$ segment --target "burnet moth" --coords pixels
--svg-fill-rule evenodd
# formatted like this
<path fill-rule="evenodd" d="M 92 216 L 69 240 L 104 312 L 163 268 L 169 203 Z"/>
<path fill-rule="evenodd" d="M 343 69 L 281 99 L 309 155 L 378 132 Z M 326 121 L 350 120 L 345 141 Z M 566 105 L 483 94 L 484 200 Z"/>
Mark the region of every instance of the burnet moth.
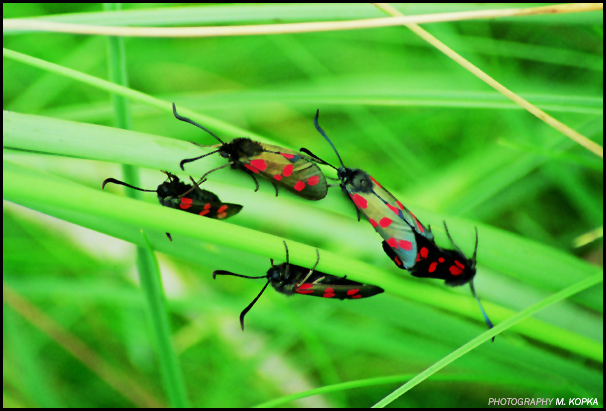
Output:
<path fill-rule="evenodd" d="M 266 278 L 267 282 L 255 299 L 241 312 L 240 319 L 242 330 L 244 330 L 244 317 L 261 296 L 269 284 L 278 292 L 288 296 L 296 294 L 343 300 L 352 300 L 370 297 L 385 292 L 381 287 L 361 283 L 314 270 L 320 259 L 319 252 L 316 248 L 317 261 L 311 269 L 289 263 L 288 248 L 284 241 L 286 252 L 286 262 L 278 265 L 273 265 L 273 259 L 270 259 L 271 267 L 265 276 L 246 276 L 222 270 L 213 271 L 213 280 L 218 275 L 228 275 L 251 279 L 259 279 Z"/>
<path fill-rule="evenodd" d="M 209 171 L 200 179 L 202 180 L 210 173 L 229 166 L 233 169 L 241 169 L 252 177 L 256 185 L 255 192 L 260 187 L 254 175 L 265 178 L 272 183 L 278 196 L 278 188 L 276 184 L 301 197 L 311 200 L 319 200 L 325 197 L 328 189 L 325 176 L 313 159 L 298 152 L 280 147 L 261 143 L 244 137 L 236 138 L 228 143 L 223 142 L 219 137 L 204 127 L 190 119 L 178 114 L 173 102 L 173 113 L 176 118 L 200 128 L 218 140 L 221 144 L 204 146 L 193 143 L 201 147 L 209 147 L 217 149 L 209 153 L 193 158 L 181 160 L 180 165 L 184 171 L 184 164 L 191 162 L 216 153 L 228 160 L 229 163 Z"/>
<path fill-rule="evenodd" d="M 476 259 L 478 243 L 477 228 L 475 249 L 471 260 L 466 257 L 452 239 L 445 224 L 446 232 L 455 249 L 451 250 L 440 248 L 435 242 L 430 227 L 426 227 L 399 201 L 386 189 L 365 171 L 346 167 L 333 144 L 318 123 L 319 111 L 318 109 L 314 122 L 316 128 L 328 142 L 336 154 L 341 165 L 338 169 L 313 154 L 309 150 L 302 148 L 301 151 L 313 157 L 320 162 L 336 169 L 342 191 L 354 202 L 360 220 L 360 212 L 365 215 L 371 224 L 383 239 L 383 249 L 399 268 L 408 270 L 413 276 L 420 277 L 442 279 L 448 286 L 459 286 L 468 283 L 489 328 L 493 327 L 477 296 L 473 283 L 473 279 L 476 273 Z"/>
<path fill-rule="evenodd" d="M 167 180 L 159 185 L 156 190 L 148 190 L 133 186 L 119 180 L 112 178 L 107 178 L 102 185 L 103 190 L 106 184 L 111 183 L 122 185 L 134 189 L 145 192 L 156 192 L 161 205 L 167 207 L 185 211 L 194 214 L 214 219 L 224 219 L 237 214 L 243 207 L 242 205 L 222 202 L 215 194 L 207 190 L 181 182 L 178 177 L 170 173 L 166 172 L 167 176 Z M 169 239 L 172 241 L 170 234 L 166 233 Z"/>

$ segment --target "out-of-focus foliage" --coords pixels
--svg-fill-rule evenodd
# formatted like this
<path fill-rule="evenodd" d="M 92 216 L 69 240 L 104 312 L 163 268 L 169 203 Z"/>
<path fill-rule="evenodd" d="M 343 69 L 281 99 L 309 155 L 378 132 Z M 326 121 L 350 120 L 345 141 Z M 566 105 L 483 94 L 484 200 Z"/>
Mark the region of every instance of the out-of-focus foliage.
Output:
<path fill-rule="evenodd" d="M 603 161 L 500 95 L 404 27 L 266 36 L 201 38 L 125 38 L 128 87 L 250 131 L 289 148 L 305 147 L 336 165 L 334 153 L 312 126 L 316 108 L 321 109 L 320 121 L 347 165 L 368 171 L 436 231 L 438 244 L 448 245 L 441 224 L 446 220 L 457 243 L 469 254 L 473 248 L 474 226 L 480 227 L 476 289 L 496 323 L 595 272 L 602 263 L 602 238 L 576 248 L 574 239 L 603 227 Z M 161 230 L 149 234 L 159 260 L 170 313 L 173 336 L 191 405 L 202 407 L 247 407 L 294 393 L 356 379 L 402 375 L 401 384 L 482 332 L 485 327 L 468 289 L 448 289 L 438 281 L 415 279 L 395 267 L 382 252 L 379 238 L 368 223 L 356 221 L 354 210 L 336 187 L 320 202 L 305 202 L 282 190 L 277 200 L 269 183 L 263 181 L 257 194 L 249 177 L 228 169 L 215 173 L 205 185 L 224 200 L 245 205 L 241 213 L 228 221 L 223 232 L 233 234 L 232 247 L 177 234 L 170 244 Z M 129 242 L 141 244 L 140 225 L 125 223 L 121 206 L 94 212 L 85 195 L 108 177 L 121 178 L 119 164 L 4 148 L 5 171 L 41 182 L 24 188 L 32 193 L 49 186 L 66 187 L 59 195 L 74 208 L 5 193 L 3 220 L 3 279 L 10 290 L 38 307 L 49 319 L 4 298 L 4 406 L 112 407 L 168 404 L 135 271 L 135 248 Z M 464 356 L 393 403 L 405 407 L 485 406 L 492 397 L 597 398 L 602 405 L 602 362 L 594 348 L 602 343 L 602 288 L 594 287 L 536 315 L 536 327 L 512 329 Z M 601 12 L 431 24 L 423 27 L 498 81 L 590 139 L 602 144 L 603 34 Z M 247 275 L 263 275 L 270 266 L 259 242 L 263 232 L 332 252 L 352 263 L 367 264 L 400 282 L 384 294 L 367 300 L 339 302 L 296 296 L 288 298 L 268 290 L 247 316 L 247 332 L 241 333 L 237 317 L 259 291 L 264 282 L 225 277 L 212 281 L 212 270 L 223 269 Z M 103 13 L 97 5 L 45 4 L 3 4 L 4 18 L 51 16 L 60 21 L 149 26 L 269 24 L 280 22 L 343 20 L 384 16 L 372 5 L 303 5 L 125 6 L 129 10 L 115 14 Z M 107 91 L 6 58 L 3 64 L 4 111 L 113 127 L 115 115 Z M 106 38 L 54 33 L 5 33 L 3 47 L 107 80 L 108 63 Z M 133 147 L 128 138 L 101 139 L 89 142 L 94 154 L 81 157 L 117 159 L 118 154 L 150 167 L 141 171 L 141 186 L 154 189 L 163 179 L 160 168 L 178 167 L 178 159 L 157 158 L 145 144 Z M 210 136 L 136 100 L 132 105 L 132 127 L 135 131 L 204 144 L 216 143 Z M 299 406 L 371 406 L 399 385 L 393 382 L 305 398 L 293 403 Z M 107 373 L 101 378 L 65 350 L 70 347 L 71 335 L 90 347 Z M 462 10 L 479 6 L 400 5 L 406 15 Z M 75 146 L 76 135 L 62 137 L 57 129 L 39 129 L 62 154 Z M 126 376 L 135 384 L 136 401 L 117 393 L 110 383 L 127 387 Z M 182 158 L 201 153 L 176 141 L 167 150 L 183 150 Z M 191 168 L 202 172 L 224 162 L 217 158 Z M 80 147 L 87 147 L 89 135 L 83 124 Z M 273 258 L 283 259 L 283 249 L 273 248 Z M 29 312 L 49 328 L 26 319 Z M 243 227 L 257 233 L 242 239 Z M 558 335 L 571 342 L 560 346 Z M 155 204 L 154 193 L 143 200 Z M 64 328 L 68 334 L 48 332 Z"/>

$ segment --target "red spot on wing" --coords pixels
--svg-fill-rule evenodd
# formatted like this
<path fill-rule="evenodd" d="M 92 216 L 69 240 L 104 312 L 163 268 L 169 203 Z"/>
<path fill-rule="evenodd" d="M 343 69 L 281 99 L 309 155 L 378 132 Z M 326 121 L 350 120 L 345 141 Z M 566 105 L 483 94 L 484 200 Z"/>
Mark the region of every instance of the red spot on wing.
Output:
<path fill-rule="evenodd" d="M 362 298 L 362 295 L 358 294 L 351 297 L 353 299 Z"/>
<path fill-rule="evenodd" d="M 389 204 L 386 205 L 397 215 L 399 215 L 400 211 L 398 208 Z"/>
<path fill-rule="evenodd" d="M 181 200 L 180 207 L 181 209 L 185 210 L 191 207 L 192 205 L 193 200 L 189 198 L 182 197 L 180 200 Z"/>
<path fill-rule="evenodd" d="M 288 159 L 291 159 L 295 157 L 293 154 L 281 153 L 280 153 L 282 156 Z"/>
<path fill-rule="evenodd" d="M 245 167 L 251 171 L 255 173 L 259 173 L 261 171 L 249 164 L 244 164 Z"/>
<path fill-rule="evenodd" d="M 450 273 L 455 276 L 459 275 L 463 273 L 463 270 L 460 268 L 454 265 L 453 265 L 449 267 L 449 269 Z"/>
<path fill-rule="evenodd" d="M 302 191 L 305 187 L 305 183 L 303 181 L 299 181 L 294 185 L 294 189 L 297 191 Z"/>
<path fill-rule="evenodd" d="M 369 218 L 369 221 L 373 227 L 377 227 L 378 225 L 378 223 L 374 220 Z"/>
<path fill-rule="evenodd" d="M 223 213 L 225 212 L 218 214 L 217 219 L 223 219 L 227 217 L 227 213 Z"/>
<path fill-rule="evenodd" d="M 429 267 L 428 272 L 432 273 L 433 272 L 434 272 L 437 266 L 437 261 L 436 263 L 435 261 L 431 263 Z"/>
<path fill-rule="evenodd" d="M 323 297 L 326 298 L 331 298 L 335 296 L 334 289 L 332 288 L 328 288 L 324 290 L 324 294 Z"/>
<path fill-rule="evenodd" d="M 450 266 L 449 269 L 452 275 L 459 275 L 463 273 L 465 266 L 465 265 L 457 260 L 455 260 L 454 263 L 455 265 Z"/>
<path fill-rule="evenodd" d="M 401 210 L 404 210 L 404 206 L 403 205 L 400 201 L 396 200 L 396 203 Z"/>
<path fill-rule="evenodd" d="M 358 293 L 359 291 L 359 289 L 351 289 L 347 291 L 347 295 L 350 296 L 352 296 Z"/>
<path fill-rule="evenodd" d="M 382 186 L 371 176 L 369 176 L 372 181 L 379 187 L 382 188 Z"/>
<path fill-rule="evenodd" d="M 397 257 L 399 256 L 394 256 L 394 261 L 396 264 L 396 265 L 400 267 L 404 265 L 403 264 L 399 258 Z"/>
<path fill-rule="evenodd" d="M 313 284 L 309 283 L 307 283 L 300 285 L 295 291 L 296 293 L 303 294 L 312 294 L 313 292 Z"/>
<path fill-rule="evenodd" d="M 419 251 L 420 256 L 424 259 L 427 258 L 428 254 L 428 248 L 424 247 Z"/>
<path fill-rule="evenodd" d="M 446 260 L 442 257 L 439 257 L 438 261 L 441 263 L 442 263 Z"/>
<path fill-rule="evenodd" d="M 398 243 L 399 247 L 407 251 L 408 251 L 412 250 L 413 246 L 412 242 L 405 240 L 399 240 Z"/>
<path fill-rule="evenodd" d="M 386 217 L 384 217 L 380 220 L 379 224 L 382 228 L 386 228 L 394 221 Z"/>
<path fill-rule="evenodd" d="M 251 159 L 249 163 L 251 166 L 256 168 L 261 171 L 263 171 L 267 169 L 267 164 L 265 160 L 261 159 Z"/>
<path fill-rule="evenodd" d="M 210 210 L 209 209 L 206 209 L 202 210 L 199 214 L 200 216 L 204 216 L 210 212 Z"/>
<path fill-rule="evenodd" d="M 354 202 L 356 205 L 357 206 L 362 209 L 366 209 L 368 205 L 367 204 L 367 200 L 363 197 L 358 194 L 353 194 L 352 198 Z"/>
<path fill-rule="evenodd" d="M 385 241 L 393 248 L 396 249 L 401 248 L 404 250 L 408 251 L 412 250 L 413 246 L 412 242 L 405 240 L 398 240 L 392 237 Z"/>
<path fill-rule="evenodd" d="M 409 212 L 414 219 L 421 234 L 422 233 L 424 232 L 424 229 L 422 225 L 418 220 L 415 215 L 411 212 L 409 210 Z"/>
<path fill-rule="evenodd" d="M 216 211 L 219 213 L 221 213 L 225 211 L 228 207 L 227 205 L 223 205 Z"/>
<path fill-rule="evenodd" d="M 274 175 L 274 178 L 278 181 L 280 181 L 282 178 L 282 176 L 278 174 Z"/>
<path fill-rule="evenodd" d="M 318 184 L 320 180 L 318 175 L 315 175 L 311 177 L 307 180 L 307 183 L 311 186 Z"/>
<path fill-rule="evenodd" d="M 288 165 L 284 167 L 283 173 L 282 173 L 284 177 L 289 177 L 292 173 L 294 168 L 292 164 L 288 164 Z"/>

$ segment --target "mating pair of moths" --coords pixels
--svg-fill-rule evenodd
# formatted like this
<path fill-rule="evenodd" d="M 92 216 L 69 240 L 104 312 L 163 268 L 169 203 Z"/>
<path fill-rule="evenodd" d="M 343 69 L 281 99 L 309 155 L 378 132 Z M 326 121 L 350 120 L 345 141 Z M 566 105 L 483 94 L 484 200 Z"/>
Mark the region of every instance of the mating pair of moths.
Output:
<path fill-rule="evenodd" d="M 144 190 L 112 178 L 105 180 L 103 186 L 109 182 L 123 185 L 142 191 L 156 192 L 161 205 L 216 219 L 222 219 L 235 215 L 242 209 L 241 205 L 221 202 L 216 195 L 198 187 L 210 173 L 229 166 L 242 170 L 251 176 L 255 182 L 257 191 L 259 186 L 255 176 L 263 177 L 273 184 L 278 196 L 278 185 L 305 199 L 320 200 L 326 196 L 328 189 L 326 178 L 316 163 L 324 164 L 336 169 L 342 190 L 351 200 L 356 207 L 359 221 L 361 212 L 383 239 L 383 249 L 399 268 L 409 271 L 413 276 L 441 279 L 449 286 L 458 286 L 468 283 L 489 328 L 493 326 L 483 309 L 474 290 L 473 279 L 476 273 L 476 256 L 478 244 L 477 228 L 475 248 L 472 258 L 468 259 L 454 242 L 445 223 L 445 230 L 455 249 L 444 249 L 437 246 L 430 228 L 425 226 L 399 201 L 365 171 L 346 167 L 336 149 L 318 123 L 319 110 L 314 119 L 315 127 L 333 148 L 341 165 L 338 169 L 304 148 L 299 152 L 254 141 L 248 138 L 237 138 L 227 143 L 205 128 L 192 120 L 179 115 L 173 102 L 173 112 L 176 118 L 196 126 L 213 136 L 220 144 L 208 146 L 217 149 L 198 157 L 182 160 L 180 166 L 216 153 L 227 159 L 228 163 L 205 173 L 196 185 L 184 184 L 175 176 L 169 173 L 167 181 L 158 186 L 157 190 Z M 220 270 L 213 272 L 213 279 L 218 275 L 229 275 L 247 278 L 267 278 L 267 282 L 259 294 L 240 315 L 241 326 L 244 330 L 244 316 L 256 302 L 270 283 L 279 292 L 287 295 L 298 294 L 318 296 L 326 298 L 351 299 L 366 298 L 382 293 L 382 288 L 315 271 L 318 262 L 310 269 L 288 263 L 288 249 L 284 241 L 286 249 L 286 263 L 272 266 L 265 276 L 251 277 Z"/>

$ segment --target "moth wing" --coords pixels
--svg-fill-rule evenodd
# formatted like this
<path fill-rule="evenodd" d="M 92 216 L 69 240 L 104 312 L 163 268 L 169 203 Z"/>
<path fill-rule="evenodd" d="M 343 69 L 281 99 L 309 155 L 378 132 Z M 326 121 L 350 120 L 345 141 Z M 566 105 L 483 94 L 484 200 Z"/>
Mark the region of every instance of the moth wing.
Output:
<path fill-rule="evenodd" d="M 228 218 L 240 212 L 243 206 L 238 204 L 218 202 L 212 201 L 208 202 L 186 197 L 174 197 L 165 199 L 164 204 L 166 206 L 202 216 L 215 219 L 223 219 Z"/>
<path fill-rule="evenodd" d="M 386 205 L 390 209 L 416 231 L 416 233 L 423 236 L 429 240 L 433 240 L 433 235 L 430 229 L 426 228 L 416 217 L 413 213 L 409 210 L 386 189 L 384 188 L 371 177 L 374 184 L 373 191 L 377 197 L 379 197 Z"/>
<path fill-rule="evenodd" d="M 358 299 L 371 297 L 384 292 L 384 290 L 377 286 L 359 283 L 358 282 L 359 286 L 349 285 L 334 285 L 334 293 L 338 296 L 343 296 L 337 298 L 344 299 Z"/>
<path fill-rule="evenodd" d="M 313 162 L 311 157 L 302 154 L 295 151 L 276 146 L 268 145 L 263 145 L 263 152 L 251 159 L 243 160 L 244 167 L 253 173 L 261 175 L 262 177 L 279 185 L 297 195 L 310 200 L 320 200 L 326 196 L 328 189 L 328 185 L 325 177 L 317 164 Z"/>
<path fill-rule="evenodd" d="M 318 272 L 314 272 L 305 283 L 300 285 L 295 291 L 296 293 L 326 298 L 336 298 L 340 300 L 366 298 L 385 292 L 382 288 L 349 280 L 344 277 L 339 277 Z"/>
<path fill-rule="evenodd" d="M 349 191 L 352 200 L 361 212 L 363 212 L 371 224 L 383 239 L 388 246 L 392 249 L 393 253 L 387 253 L 390 258 L 401 268 L 411 268 L 416 261 L 417 253 L 417 246 L 415 238 L 415 225 L 411 214 L 404 212 L 404 207 L 389 192 L 385 190 L 373 179 L 373 186 L 371 191 L 366 193 Z M 397 256 L 402 264 L 398 264 L 398 262 L 393 255 Z"/>

